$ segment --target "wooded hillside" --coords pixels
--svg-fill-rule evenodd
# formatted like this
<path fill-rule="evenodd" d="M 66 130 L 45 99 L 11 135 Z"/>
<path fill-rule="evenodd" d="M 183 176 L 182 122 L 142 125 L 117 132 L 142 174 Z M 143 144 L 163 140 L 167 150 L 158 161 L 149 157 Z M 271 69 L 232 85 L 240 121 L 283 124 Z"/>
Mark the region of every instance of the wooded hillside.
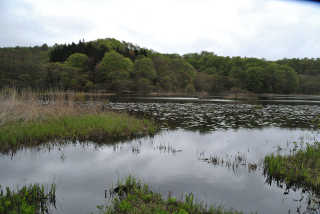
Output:
<path fill-rule="evenodd" d="M 290 94 L 294 93 L 309 94 L 320 94 L 320 58 L 314 59 L 296 59 L 283 59 L 275 61 L 268 61 L 264 59 L 218 56 L 212 52 L 203 51 L 199 53 L 188 53 L 181 56 L 177 54 L 164 54 L 123 41 L 121 42 L 112 38 L 107 38 L 88 42 L 81 40 L 77 43 L 60 45 L 56 44 L 51 48 L 46 45 L 30 47 L 0 48 L 0 87 L 30 88 L 43 91 L 53 89 L 93 92 L 100 91 L 120 93 L 126 93 L 139 92 L 143 93 L 156 92 L 182 92 L 193 93 L 200 92 L 219 93 L 237 87 L 256 93 L 281 93 Z"/>

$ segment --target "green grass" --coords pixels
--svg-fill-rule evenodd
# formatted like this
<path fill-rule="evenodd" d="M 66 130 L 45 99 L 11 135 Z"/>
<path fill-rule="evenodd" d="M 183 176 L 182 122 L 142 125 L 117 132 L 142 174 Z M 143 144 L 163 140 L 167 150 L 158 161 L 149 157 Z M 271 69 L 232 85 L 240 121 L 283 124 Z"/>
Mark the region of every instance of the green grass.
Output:
<path fill-rule="evenodd" d="M 0 213 L 13 213 L 11 214 L 18 213 L 25 214 L 44 213 L 48 213 L 48 206 L 52 204 L 55 206 L 56 196 L 55 198 L 56 185 L 53 183 L 50 188 L 50 190 L 45 190 L 44 185 L 40 185 L 36 183 L 37 184 L 25 186 L 19 190 L 13 191 L 7 186 L 4 194 L 0 184 L 1 193 L 0 191 Z"/>
<path fill-rule="evenodd" d="M 97 140 L 95 141 L 103 140 L 109 137 L 139 135 L 139 134 L 148 133 L 153 134 L 158 128 L 150 121 L 146 119 L 137 119 L 123 114 L 119 114 L 111 112 L 102 112 L 95 114 L 86 114 L 75 116 L 69 116 L 49 117 L 45 119 L 40 119 L 24 122 L 7 123 L 6 125 L 1 126 L 0 133 L 0 151 L 4 153 L 10 150 L 16 150 L 24 146 L 29 146 L 38 145 L 45 141 L 57 139 L 64 139 Z"/>
<path fill-rule="evenodd" d="M 289 186 L 301 187 L 306 190 L 310 190 L 317 195 L 320 195 L 320 145 L 317 141 L 313 145 L 306 143 L 304 148 L 298 150 L 294 152 L 290 155 L 282 155 L 273 153 L 265 157 L 264 166 L 264 174 L 268 176 L 268 181 L 274 180 L 284 182 Z"/>
<path fill-rule="evenodd" d="M 262 109 L 263 108 L 262 105 L 255 105 L 254 104 L 253 109 Z"/>
<path fill-rule="evenodd" d="M 105 205 L 101 205 L 97 206 L 99 213 L 107 214 L 122 213 L 147 213 L 170 214 L 204 213 L 231 214 L 242 213 L 241 211 L 237 211 L 231 208 L 227 210 L 223 204 L 217 205 L 213 205 L 208 208 L 203 202 L 198 202 L 194 197 L 194 193 L 185 194 L 179 200 L 175 197 L 171 197 L 171 191 L 168 196 L 165 200 L 161 193 L 153 192 L 151 187 L 149 183 L 145 182 L 137 176 L 128 174 L 129 175 L 117 183 L 118 187 L 120 187 L 118 193 L 113 193 L 109 203 Z M 110 187 L 110 192 L 112 192 L 114 187 Z"/>

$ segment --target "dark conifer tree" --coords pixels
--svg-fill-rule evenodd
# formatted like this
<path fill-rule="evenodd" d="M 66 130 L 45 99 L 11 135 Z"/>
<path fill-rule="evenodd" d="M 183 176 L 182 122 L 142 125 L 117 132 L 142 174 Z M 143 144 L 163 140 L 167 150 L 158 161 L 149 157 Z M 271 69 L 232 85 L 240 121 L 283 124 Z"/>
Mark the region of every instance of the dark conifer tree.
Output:
<path fill-rule="evenodd" d="M 139 54 L 139 52 L 136 48 L 134 51 L 135 56 L 136 58 Z"/>

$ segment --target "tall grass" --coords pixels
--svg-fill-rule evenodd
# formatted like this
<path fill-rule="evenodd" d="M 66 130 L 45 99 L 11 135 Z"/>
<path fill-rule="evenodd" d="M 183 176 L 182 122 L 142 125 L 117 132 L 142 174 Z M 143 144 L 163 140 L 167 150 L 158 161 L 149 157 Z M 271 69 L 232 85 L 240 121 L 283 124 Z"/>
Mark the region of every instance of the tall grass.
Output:
<path fill-rule="evenodd" d="M 25 91 L 19 92 L 13 89 L 6 89 L 0 92 L 0 151 L 5 152 L 18 149 L 23 146 L 27 146 L 38 145 L 45 141 L 57 139 L 76 139 L 85 140 L 89 139 L 98 140 L 103 140 L 108 137 L 134 135 L 145 133 L 153 133 L 158 129 L 152 122 L 146 119 L 136 119 L 125 114 L 121 114 L 103 110 L 99 102 L 82 102 L 85 98 L 83 94 L 65 93 L 61 92 L 57 93 L 49 92 L 51 93 L 41 94 L 30 91 Z"/>
<path fill-rule="evenodd" d="M 56 186 L 54 182 L 50 187 L 51 188 L 46 187 L 45 188 L 43 184 L 41 185 L 37 183 L 35 184 L 31 184 L 20 189 L 14 191 L 7 187 L 4 193 L 0 185 L 1 192 L 0 195 L 0 213 L 24 213 L 28 214 L 41 213 L 49 213 L 49 206 L 51 205 L 55 206 L 56 200 L 55 192 L 56 190 Z"/>
<path fill-rule="evenodd" d="M 13 88 L 5 88 L 0 91 L 0 126 L 10 123 L 34 121 L 40 119 L 45 119 L 49 117 L 70 116 L 76 116 L 80 114 L 87 113 L 94 114 L 102 110 L 97 107 L 93 103 L 89 104 L 84 108 L 77 104 L 78 101 L 83 99 L 84 95 L 81 93 L 73 93 L 57 92 L 51 91 L 44 94 L 32 91 L 27 89 L 19 91 Z"/>
<path fill-rule="evenodd" d="M 292 186 L 299 187 L 313 191 L 316 195 L 320 196 L 320 143 L 316 142 L 313 144 L 306 143 L 304 148 L 297 150 L 293 154 L 289 155 L 282 155 L 273 153 L 265 157 L 264 166 L 264 174 L 268 176 L 268 181 L 274 180 L 286 183 L 288 187 Z"/>

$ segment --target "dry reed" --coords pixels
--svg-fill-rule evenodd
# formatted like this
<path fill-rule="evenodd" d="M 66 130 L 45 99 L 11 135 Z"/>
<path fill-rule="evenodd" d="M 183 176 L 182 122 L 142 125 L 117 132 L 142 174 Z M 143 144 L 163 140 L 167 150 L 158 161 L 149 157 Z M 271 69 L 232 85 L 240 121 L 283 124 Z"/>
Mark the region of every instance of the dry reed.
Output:
<path fill-rule="evenodd" d="M 104 110 L 104 104 L 101 100 L 97 100 L 99 97 L 92 97 L 92 100 L 87 101 L 84 93 L 65 93 L 61 92 L 55 93 L 52 92 L 43 94 L 33 92 L 28 90 L 24 91 L 18 91 L 14 89 L 6 89 L 1 91 L 0 96 L 0 152 L 7 153 L 11 150 L 14 151 L 26 146 L 35 146 L 47 141 L 59 139 L 64 140 L 74 139 L 85 140 L 92 140 L 103 141 L 108 138 L 138 135 L 150 133 L 153 134 L 157 128 L 154 123 L 146 119 L 136 119 L 126 114 L 122 114 Z"/>
<path fill-rule="evenodd" d="M 95 114 L 101 112 L 99 105 L 94 105 L 94 103 L 90 102 L 84 107 L 80 105 L 76 105 L 76 101 L 84 101 L 84 94 L 80 93 L 50 92 L 43 94 L 35 92 L 28 90 L 19 91 L 15 89 L 11 88 L 5 88 L 0 93 L 0 126 L 7 124 L 7 123 L 26 122 L 45 119 L 52 117 L 67 116 L 76 116 L 84 113 L 89 114 Z"/>
<path fill-rule="evenodd" d="M 233 87 L 228 91 L 223 93 L 224 97 L 222 98 L 227 99 L 244 100 L 255 100 L 257 99 L 257 95 L 253 93 L 237 87 Z"/>

